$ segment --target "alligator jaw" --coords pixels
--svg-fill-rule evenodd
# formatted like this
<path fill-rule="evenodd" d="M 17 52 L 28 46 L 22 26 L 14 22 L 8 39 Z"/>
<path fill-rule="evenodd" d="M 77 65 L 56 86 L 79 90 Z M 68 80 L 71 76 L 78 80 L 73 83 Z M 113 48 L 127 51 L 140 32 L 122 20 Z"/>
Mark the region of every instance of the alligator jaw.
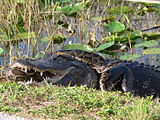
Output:
<path fill-rule="evenodd" d="M 16 62 L 18 63 L 14 63 L 13 66 L 12 64 L 10 68 L 14 69 L 15 68 L 21 69 L 22 71 L 26 73 L 31 72 L 39 72 L 42 77 L 43 75 L 43 73 L 47 71 L 52 71 L 54 75 L 55 74 L 59 72 L 59 70 L 51 70 L 47 69 L 49 70 L 44 69 L 46 70 L 40 69 L 36 68 L 38 67 L 24 65 L 20 63 Z"/>
<path fill-rule="evenodd" d="M 55 81 L 62 78 L 67 73 L 67 69 L 65 70 L 57 70 L 49 68 L 47 69 L 38 69 L 37 67 L 31 66 L 27 66 L 21 63 L 17 62 L 15 63 L 10 66 L 12 75 L 13 78 L 14 76 L 14 80 L 17 81 L 33 81 L 40 82 L 45 80 L 48 81 Z M 10 80 L 9 77 L 8 79 Z"/>

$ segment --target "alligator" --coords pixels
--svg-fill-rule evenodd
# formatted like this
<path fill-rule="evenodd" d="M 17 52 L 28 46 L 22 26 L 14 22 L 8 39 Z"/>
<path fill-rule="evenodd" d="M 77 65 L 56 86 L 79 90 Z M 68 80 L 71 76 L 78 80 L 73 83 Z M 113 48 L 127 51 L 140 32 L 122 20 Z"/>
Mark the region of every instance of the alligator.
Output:
<path fill-rule="evenodd" d="M 88 87 L 97 89 L 98 83 L 98 77 L 95 71 L 89 67 L 89 66 L 82 62 L 74 59 L 68 56 L 62 55 L 58 55 L 60 56 L 56 57 L 55 58 L 53 54 L 48 54 L 44 56 L 44 57 L 36 59 L 31 58 L 19 59 L 15 61 L 10 65 L 4 68 L 1 72 L 0 81 L 14 81 L 22 84 L 29 85 L 40 83 L 40 85 L 46 82 L 59 86 L 77 86 L 84 85 Z"/>
<path fill-rule="evenodd" d="M 153 66 L 147 65 L 143 63 L 139 63 L 135 61 L 127 61 L 114 59 L 112 60 L 104 58 L 98 54 L 84 51 L 82 50 L 59 50 L 55 52 L 47 54 L 43 57 L 35 59 L 31 58 L 21 59 L 15 61 L 10 65 L 2 70 L 0 80 L 15 81 L 19 82 L 24 81 L 26 82 L 31 81 L 41 82 L 45 81 L 58 86 L 77 86 L 84 85 L 90 88 L 112 91 L 116 91 L 116 90 L 124 92 L 131 92 L 135 96 L 148 96 L 152 95 L 155 97 L 159 97 L 160 91 L 160 73 L 159 66 Z"/>
<path fill-rule="evenodd" d="M 97 71 L 100 75 L 99 83 L 101 90 L 108 90 L 110 91 L 115 90 L 119 90 L 125 92 L 130 92 L 135 96 L 144 96 L 142 97 L 148 96 L 159 97 L 160 91 L 160 66 L 152 66 L 148 64 L 140 63 L 136 61 L 115 60 L 110 60 L 102 58 L 100 55 L 80 50 L 60 50 L 55 53 L 55 55 L 67 55 L 72 57 L 77 60 L 81 61 L 85 63 L 93 69 Z"/>

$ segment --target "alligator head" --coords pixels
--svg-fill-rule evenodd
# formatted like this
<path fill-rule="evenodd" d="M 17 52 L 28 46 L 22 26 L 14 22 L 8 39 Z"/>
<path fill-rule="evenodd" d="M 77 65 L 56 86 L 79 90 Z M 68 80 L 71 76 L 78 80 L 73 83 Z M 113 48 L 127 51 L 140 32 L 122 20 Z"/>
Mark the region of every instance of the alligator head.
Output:
<path fill-rule="evenodd" d="M 97 77 L 96 73 L 89 67 L 84 63 L 76 60 L 68 56 L 63 55 L 55 56 L 53 54 L 49 54 L 39 59 L 34 59 L 30 58 L 22 59 L 17 60 L 3 70 L 2 69 L 1 75 L 8 81 L 17 81 L 15 82 L 22 81 L 22 82 L 33 81 L 40 82 L 46 80 L 46 81 L 56 85 L 61 85 L 66 86 L 71 85 L 69 86 L 78 85 L 86 85 L 93 88 L 97 87 L 98 80 Z"/>

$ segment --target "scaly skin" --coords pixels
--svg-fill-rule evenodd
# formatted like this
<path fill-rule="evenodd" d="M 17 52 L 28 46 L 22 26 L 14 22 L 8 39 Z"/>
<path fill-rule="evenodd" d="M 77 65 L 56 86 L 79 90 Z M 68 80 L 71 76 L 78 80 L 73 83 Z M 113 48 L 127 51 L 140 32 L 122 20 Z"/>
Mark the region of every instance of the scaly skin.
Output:
<path fill-rule="evenodd" d="M 58 55 L 68 55 L 73 57 L 74 58 L 87 64 L 93 69 L 95 69 L 98 73 L 102 73 L 104 72 L 106 68 L 105 67 L 106 63 L 106 59 L 105 59 L 101 56 L 97 54 L 85 51 L 79 50 L 59 50 L 57 51 L 53 54 Z"/>
<path fill-rule="evenodd" d="M 125 61 L 111 68 L 108 72 L 110 75 L 107 81 L 106 82 L 106 87 L 108 87 L 108 89 L 115 90 L 122 90 L 125 92 L 130 92 L 135 96 L 144 96 L 153 95 L 153 97 L 159 97 L 160 93 L 160 74 L 159 67 L 152 66 L 141 63 L 129 61 Z M 122 86 L 121 87 L 120 89 L 118 85 Z"/>
<path fill-rule="evenodd" d="M 160 67 L 151 66 L 136 62 L 129 61 L 115 60 L 106 60 L 97 54 L 83 51 L 81 50 L 60 50 L 56 52 L 55 55 L 67 55 L 72 57 L 87 64 L 93 69 L 94 69 L 99 73 L 101 74 L 99 82 L 100 84 L 100 88 L 103 90 L 121 90 L 125 92 L 129 92 L 133 93 L 133 95 L 145 96 L 148 95 L 159 96 L 160 92 L 160 71 L 159 69 Z"/>
<path fill-rule="evenodd" d="M 103 90 L 118 90 L 126 92 L 130 92 L 137 96 L 143 96 L 152 95 L 155 97 L 159 97 L 160 91 L 160 67 L 151 66 L 136 62 L 131 61 L 113 60 L 107 60 L 97 54 L 83 51 L 81 50 L 61 50 L 54 53 L 48 54 L 42 58 L 36 59 L 21 59 L 14 62 L 9 66 L 2 70 L 0 80 L 4 80 L 5 79 L 9 81 L 35 81 L 40 82 L 45 80 L 55 85 L 62 86 L 60 85 L 66 86 L 85 85 L 91 88 L 96 88 L 96 89 L 100 88 Z"/>
<path fill-rule="evenodd" d="M 78 85 L 76 86 L 84 85 L 91 88 L 96 88 L 97 90 L 98 82 L 98 78 L 96 73 L 92 69 L 82 62 L 80 61 L 75 60 L 69 57 L 61 55 L 61 56 L 54 57 L 54 55 L 50 54 L 49 54 L 44 57 L 37 59 L 28 59 L 30 58 L 24 59 L 20 59 L 14 62 L 9 66 L 4 69 L 1 73 L 1 77 L 5 78 L 8 81 L 12 81 L 21 82 L 25 81 L 26 82 L 31 81 L 41 82 L 45 80 L 46 81 L 54 85 L 63 86 L 73 86 Z"/>
<path fill-rule="evenodd" d="M 101 90 L 103 91 L 107 90 L 105 85 L 106 81 L 110 75 L 107 71 L 114 66 L 120 63 L 122 61 L 118 60 L 114 60 L 114 61 L 104 59 L 103 57 L 97 54 L 85 51 L 79 50 L 59 50 L 54 53 L 56 55 L 68 55 L 76 59 L 77 60 L 81 61 L 85 63 L 91 67 L 91 68 L 96 70 L 99 74 L 100 72 L 100 78 L 99 82 Z"/>

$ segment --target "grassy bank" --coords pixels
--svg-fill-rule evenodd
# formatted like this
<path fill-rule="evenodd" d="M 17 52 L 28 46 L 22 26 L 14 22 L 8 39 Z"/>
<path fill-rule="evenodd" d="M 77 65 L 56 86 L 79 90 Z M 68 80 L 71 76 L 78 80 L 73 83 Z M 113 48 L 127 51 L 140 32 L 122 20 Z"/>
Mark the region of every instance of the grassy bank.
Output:
<path fill-rule="evenodd" d="M 39 87 L 31 86 L 25 86 L 19 85 L 15 83 L 5 83 L 0 85 L 0 112 L 5 112 L 21 116 L 30 118 L 49 119 L 77 119 L 82 120 L 91 119 L 95 120 L 96 119 L 123 120 L 160 120 L 160 106 L 159 99 L 143 98 L 132 97 L 131 94 L 122 94 L 119 92 L 102 92 L 97 90 L 91 89 L 84 87 L 59 87 L 47 85 Z"/>

